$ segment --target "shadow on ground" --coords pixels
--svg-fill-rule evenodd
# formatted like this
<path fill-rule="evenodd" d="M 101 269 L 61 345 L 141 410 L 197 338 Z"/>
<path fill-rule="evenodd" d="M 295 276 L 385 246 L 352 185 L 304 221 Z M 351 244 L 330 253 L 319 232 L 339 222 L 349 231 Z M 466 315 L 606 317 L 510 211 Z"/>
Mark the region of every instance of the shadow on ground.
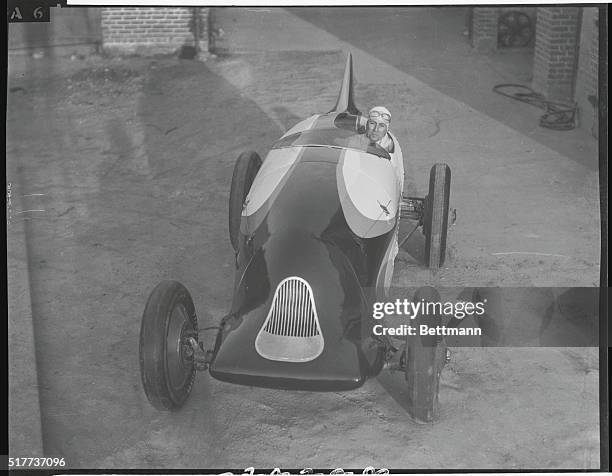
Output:
<path fill-rule="evenodd" d="M 183 62 L 174 59 L 114 61 L 90 60 L 95 65 L 62 78 L 62 72 L 75 64 L 47 59 L 27 67 L 25 76 L 16 71 L 13 86 L 23 88 L 23 101 L 10 100 L 8 113 L 7 158 L 19 173 L 15 193 L 29 196 L 30 208 L 44 208 L 44 213 L 27 217 L 26 232 L 45 454 L 66 457 L 67 467 L 95 467 L 95 462 L 155 431 L 152 427 L 169 424 L 174 419 L 158 415 L 143 397 L 138 364 L 138 338 L 140 319 L 148 293 L 160 279 L 177 279 L 185 283 L 194 295 L 201 322 L 218 317 L 230 306 L 233 256 L 227 232 L 227 202 L 234 161 L 243 149 L 262 150 L 282 132 L 254 103 L 201 63 Z M 42 85 L 44 68 L 53 72 L 53 79 Z M 178 420 L 197 419 L 188 410 Z"/>

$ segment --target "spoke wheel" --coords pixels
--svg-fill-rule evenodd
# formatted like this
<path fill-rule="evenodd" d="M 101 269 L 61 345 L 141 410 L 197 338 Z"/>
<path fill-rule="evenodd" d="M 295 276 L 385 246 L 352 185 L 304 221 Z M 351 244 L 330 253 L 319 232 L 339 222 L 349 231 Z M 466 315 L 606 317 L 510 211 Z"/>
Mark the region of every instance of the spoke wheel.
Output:
<path fill-rule="evenodd" d="M 500 16 L 498 24 L 498 43 L 500 47 L 523 47 L 529 45 L 533 36 L 533 28 L 531 18 L 526 14 L 519 11 L 511 11 L 505 13 Z"/>

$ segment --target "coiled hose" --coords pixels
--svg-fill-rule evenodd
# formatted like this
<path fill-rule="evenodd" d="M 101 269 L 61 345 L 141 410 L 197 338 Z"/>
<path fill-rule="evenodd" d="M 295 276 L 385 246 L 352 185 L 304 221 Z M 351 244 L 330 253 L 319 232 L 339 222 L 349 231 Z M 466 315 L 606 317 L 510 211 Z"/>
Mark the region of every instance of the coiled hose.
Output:
<path fill-rule="evenodd" d="M 526 86 L 518 84 L 500 84 L 493 87 L 493 91 L 498 94 L 532 105 L 545 110 L 545 112 L 540 118 L 539 125 L 546 128 L 560 131 L 571 130 L 577 127 L 577 104 L 569 105 L 564 103 L 549 101 L 541 94 L 534 91 L 530 88 Z"/>

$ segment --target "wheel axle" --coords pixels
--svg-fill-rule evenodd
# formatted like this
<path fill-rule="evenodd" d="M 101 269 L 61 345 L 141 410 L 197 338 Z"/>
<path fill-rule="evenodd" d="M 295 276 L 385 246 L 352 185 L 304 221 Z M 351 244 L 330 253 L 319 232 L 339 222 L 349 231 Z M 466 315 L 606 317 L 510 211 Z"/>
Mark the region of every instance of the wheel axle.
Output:
<path fill-rule="evenodd" d="M 198 342 L 194 337 L 189 337 L 184 344 L 189 353 L 185 355 L 193 361 L 195 369 L 198 371 L 203 371 L 208 369 L 209 365 L 212 361 L 213 353 L 211 350 L 204 350 L 202 342 Z"/>
<path fill-rule="evenodd" d="M 420 225 L 422 224 L 424 215 L 425 202 L 425 198 L 409 197 L 403 196 L 400 205 L 400 218 L 406 218 L 418 221 Z"/>

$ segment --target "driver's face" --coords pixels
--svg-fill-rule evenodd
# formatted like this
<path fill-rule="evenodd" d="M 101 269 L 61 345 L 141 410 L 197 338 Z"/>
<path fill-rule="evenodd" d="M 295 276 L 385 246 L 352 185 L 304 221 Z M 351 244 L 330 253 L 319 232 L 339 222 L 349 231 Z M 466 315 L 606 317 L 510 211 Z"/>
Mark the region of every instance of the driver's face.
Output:
<path fill-rule="evenodd" d="M 388 125 L 384 122 L 378 122 L 373 119 L 369 119 L 367 125 L 367 130 L 366 134 L 369 139 L 374 142 L 378 142 L 384 137 L 388 130 Z"/>

